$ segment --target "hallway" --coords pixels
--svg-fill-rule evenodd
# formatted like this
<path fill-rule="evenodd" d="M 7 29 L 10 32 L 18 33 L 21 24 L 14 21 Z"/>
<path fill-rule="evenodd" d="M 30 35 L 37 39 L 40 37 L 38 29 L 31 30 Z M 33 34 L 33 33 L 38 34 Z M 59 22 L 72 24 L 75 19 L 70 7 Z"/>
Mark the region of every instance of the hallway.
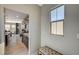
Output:
<path fill-rule="evenodd" d="M 28 54 L 28 50 L 26 46 L 25 47 L 24 43 L 21 43 L 23 42 L 19 39 L 22 39 L 17 35 L 11 35 L 13 36 L 9 38 L 8 43 L 8 44 L 5 49 L 5 54 L 8 55 L 27 55 Z"/>

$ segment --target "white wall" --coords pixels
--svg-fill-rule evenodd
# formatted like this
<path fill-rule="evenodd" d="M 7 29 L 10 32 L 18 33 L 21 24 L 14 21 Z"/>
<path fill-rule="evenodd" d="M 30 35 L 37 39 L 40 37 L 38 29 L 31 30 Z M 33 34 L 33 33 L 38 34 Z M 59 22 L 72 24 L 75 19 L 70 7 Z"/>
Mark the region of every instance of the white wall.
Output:
<path fill-rule="evenodd" d="M 48 14 L 51 8 L 55 7 L 55 5 L 44 5 L 41 9 L 41 46 L 45 46 L 46 45 L 64 54 L 79 54 L 79 39 L 77 39 L 77 34 L 79 34 L 79 5 L 65 5 L 65 13 L 64 28 L 64 37 L 62 36 L 50 35 L 50 22 L 49 15 Z"/>
<path fill-rule="evenodd" d="M 3 14 L 4 10 L 1 6 L 0 4 L 0 55 L 4 54 L 4 44 L 5 46 L 4 41 L 4 26 L 3 28 L 4 24 L 4 12 Z"/>
<path fill-rule="evenodd" d="M 36 49 L 38 49 L 40 46 L 40 38 L 41 40 L 40 35 L 40 7 L 36 5 L 22 5 L 24 4 L 20 5 L 16 5 L 18 4 L 12 5 L 13 4 L 9 5 L 5 4 L 7 5 L 1 5 L 5 8 L 12 9 L 13 10 L 21 12 L 28 14 L 29 14 L 30 18 L 29 19 L 29 27 L 30 31 L 29 29 L 30 35 L 29 33 L 30 38 L 29 36 L 30 48 L 30 52 L 32 55 L 34 51 L 35 53 Z"/>

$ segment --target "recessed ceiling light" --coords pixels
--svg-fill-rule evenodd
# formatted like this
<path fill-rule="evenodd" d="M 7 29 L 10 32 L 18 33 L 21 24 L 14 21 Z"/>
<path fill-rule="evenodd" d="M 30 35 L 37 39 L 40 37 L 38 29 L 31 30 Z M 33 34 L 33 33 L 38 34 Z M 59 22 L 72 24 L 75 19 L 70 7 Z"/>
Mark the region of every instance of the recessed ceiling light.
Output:
<path fill-rule="evenodd" d="M 20 16 L 15 16 L 18 18 Z"/>

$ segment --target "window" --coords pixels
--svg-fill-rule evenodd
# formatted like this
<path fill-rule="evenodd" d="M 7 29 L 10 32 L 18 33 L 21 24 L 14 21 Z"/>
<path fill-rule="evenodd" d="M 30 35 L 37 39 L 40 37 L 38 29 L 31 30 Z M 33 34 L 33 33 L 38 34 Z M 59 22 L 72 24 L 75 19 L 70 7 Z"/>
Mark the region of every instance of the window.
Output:
<path fill-rule="evenodd" d="M 16 32 L 16 26 L 17 25 L 13 24 L 11 26 L 11 32 L 14 33 Z"/>
<path fill-rule="evenodd" d="M 13 33 L 15 33 L 16 29 L 16 25 L 14 24 L 5 24 L 5 30 L 10 31 Z"/>
<path fill-rule="evenodd" d="M 51 11 L 51 34 L 61 35 L 65 35 L 63 33 L 63 27 L 64 15 L 64 5 L 62 5 L 52 10 Z"/>
<path fill-rule="evenodd" d="M 9 24 L 5 24 L 5 30 L 10 31 L 10 25 Z"/>

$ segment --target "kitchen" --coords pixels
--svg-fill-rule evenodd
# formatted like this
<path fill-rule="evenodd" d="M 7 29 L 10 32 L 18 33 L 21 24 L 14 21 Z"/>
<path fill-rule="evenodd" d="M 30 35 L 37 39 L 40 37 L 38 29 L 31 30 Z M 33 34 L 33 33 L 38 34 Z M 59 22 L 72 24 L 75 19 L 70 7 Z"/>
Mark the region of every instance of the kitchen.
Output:
<path fill-rule="evenodd" d="M 11 55 L 17 54 L 15 55 L 22 54 L 27 55 L 29 50 L 29 16 L 30 15 L 26 14 L 12 10 L 5 8 L 5 14 L 4 12 L 5 16 L 5 54 L 10 54 L 8 55 L 12 54 Z"/>

